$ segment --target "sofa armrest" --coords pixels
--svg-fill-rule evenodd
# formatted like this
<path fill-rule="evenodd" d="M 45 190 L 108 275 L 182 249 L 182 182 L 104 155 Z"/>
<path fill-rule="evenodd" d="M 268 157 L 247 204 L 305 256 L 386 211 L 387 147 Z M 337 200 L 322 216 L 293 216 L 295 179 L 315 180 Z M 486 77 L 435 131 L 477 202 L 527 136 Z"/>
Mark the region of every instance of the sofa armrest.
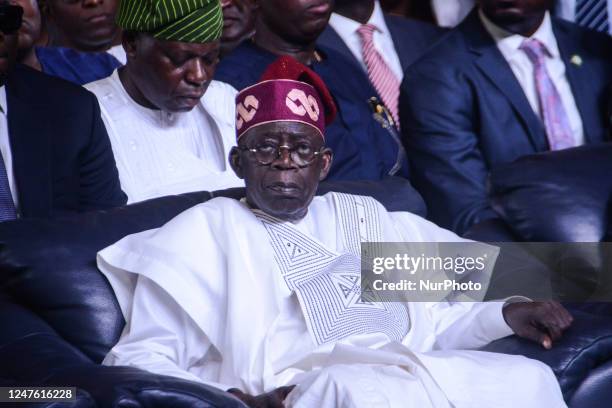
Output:
<path fill-rule="evenodd" d="M 612 319 L 607 316 L 598 316 L 583 312 L 575 311 L 573 324 L 564 334 L 560 340 L 554 344 L 552 350 L 545 350 L 538 344 L 513 336 L 498 340 L 483 348 L 484 351 L 521 355 L 544 362 L 551 367 L 558 379 L 566 401 L 570 401 L 577 389 L 590 374 L 595 369 L 612 358 Z"/>
<path fill-rule="evenodd" d="M 44 385 L 51 386 L 70 385 L 86 390 L 96 401 L 99 407 L 112 408 L 164 408 L 168 407 L 179 408 L 247 408 L 244 404 L 227 392 L 207 385 L 168 376 L 157 375 L 134 367 L 114 366 L 103 366 L 92 363 L 88 365 L 83 365 L 59 370 L 46 379 Z"/>

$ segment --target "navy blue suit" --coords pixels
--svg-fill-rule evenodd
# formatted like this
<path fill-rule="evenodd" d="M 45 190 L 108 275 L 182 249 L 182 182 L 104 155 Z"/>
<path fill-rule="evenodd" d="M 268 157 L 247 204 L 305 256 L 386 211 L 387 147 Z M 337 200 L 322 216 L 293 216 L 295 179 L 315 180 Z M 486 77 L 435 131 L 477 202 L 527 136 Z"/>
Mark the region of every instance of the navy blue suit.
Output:
<path fill-rule="evenodd" d="M 513 161 L 518 157 L 548 150 L 549 146 L 542 121 L 533 110 L 511 68 L 474 11 L 455 29 L 406 72 L 400 99 L 400 113 L 404 141 L 412 166 L 412 180 L 427 202 L 430 217 L 434 222 L 461 233 L 477 222 L 497 216 L 489 204 L 486 185 L 489 171 L 499 164 Z M 612 81 L 611 40 L 608 36 L 585 30 L 571 23 L 553 19 L 553 29 L 566 69 L 566 74 L 582 120 L 586 143 L 597 143 L 605 140 L 605 114 L 606 86 Z M 580 55 L 582 63 L 577 65 L 575 55 Z"/>
<path fill-rule="evenodd" d="M 427 49 L 441 37 L 448 30 L 430 24 L 402 17 L 385 14 L 385 22 L 390 33 L 403 70 L 405 70 L 422 55 L 424 54 Z M 332 49 L 361 67 L 354 55 L 334 29 L 329 25 L 318 39 L 317 43 L 328 48 Z"/>
<path fill-rule="evenodd" d="M 311 68 L 324 80 L 338 107 L 338 117 L 326 130 L 326 144 L 334 151 L 334 159 L 328 179 L 359 180 L 379 180 L 386 177 L 397 161 L 401 146 L 398 134 L 395 140 L 390 132 L 374 119 L 373 112 L 368 100 L 377 93 L 367 79 L 363 80 L 363 71 L 349 60 L 325 47 L 317 47 L 323 60 L 312 64 Z M 216 70 L 215 79 L 225 82 L 240 90 L 256 83 L 269 65 L 276 60 L 278 56 L 261 48 L 247 40 L 221 60 Z M 404 155 L 398 175 L 408 177 L 409 167 Z"/>
<path fill-rule="evenodd" d="M 6 80 L 9 137 L 21 217 L 52 217 L 68 213 L 111 208 L 125 204 L 127 199 L 121 188 L 109 139 L 100 115 L 100 110 L 96 97 L 79 86 L 41 73 L 23 65 L 17 65 Z"/>

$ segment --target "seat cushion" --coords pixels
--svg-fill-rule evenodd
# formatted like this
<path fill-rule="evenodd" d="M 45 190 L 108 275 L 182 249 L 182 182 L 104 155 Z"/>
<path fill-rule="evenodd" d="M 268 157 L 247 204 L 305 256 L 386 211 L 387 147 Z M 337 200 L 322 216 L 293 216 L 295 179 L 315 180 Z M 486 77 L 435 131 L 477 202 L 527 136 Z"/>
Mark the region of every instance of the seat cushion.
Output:
<path fill-rule="evenodd" d="M 610 202 L 612 194 L 612 143 L 605 143 L 552 152 L 548 152 L 524 157 L 512 163 L 498 167 L 490 175 L 489 186 L 493 207 L 509 225 L 512 230 L 521 240 L 528 241 L 561 242 L 597 242 L 608 239 L 611 231 L 610 220 Z"/>

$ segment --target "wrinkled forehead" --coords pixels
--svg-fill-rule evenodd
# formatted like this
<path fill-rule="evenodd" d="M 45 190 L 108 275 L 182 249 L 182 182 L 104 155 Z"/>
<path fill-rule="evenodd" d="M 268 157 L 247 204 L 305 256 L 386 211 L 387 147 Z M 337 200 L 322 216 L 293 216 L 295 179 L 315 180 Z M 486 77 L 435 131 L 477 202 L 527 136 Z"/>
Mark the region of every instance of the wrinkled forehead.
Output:
<path fill-rule="evenodd" d="M 310 143 L 314 145 L 323 145 L 324 143 L 318 130 L 310 125 L 301 122 L 291 121 L 275 121 L 257 126 L 248 130 L 241 139 L 241 144 L 243 143 L 251 145 L 268 140 L 283 143 L 287 142 L 292 143 L 301 141 Z"/>

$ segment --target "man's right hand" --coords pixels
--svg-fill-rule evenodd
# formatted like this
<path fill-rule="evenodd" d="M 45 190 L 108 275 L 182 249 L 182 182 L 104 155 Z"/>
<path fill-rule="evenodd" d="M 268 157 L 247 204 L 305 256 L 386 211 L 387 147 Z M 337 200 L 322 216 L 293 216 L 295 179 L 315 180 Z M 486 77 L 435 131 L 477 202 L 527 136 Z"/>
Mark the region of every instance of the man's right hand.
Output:
<path fill-rule="evenodd" d="M 232 388 L 227 391 L 239 399 L 251 408 L 284 408 L 284 401 L 287 396 L 293 389 L 295 385 L 278 388 L 270 392 L 256 396 L 249 395 L 236 388 Z"/>

